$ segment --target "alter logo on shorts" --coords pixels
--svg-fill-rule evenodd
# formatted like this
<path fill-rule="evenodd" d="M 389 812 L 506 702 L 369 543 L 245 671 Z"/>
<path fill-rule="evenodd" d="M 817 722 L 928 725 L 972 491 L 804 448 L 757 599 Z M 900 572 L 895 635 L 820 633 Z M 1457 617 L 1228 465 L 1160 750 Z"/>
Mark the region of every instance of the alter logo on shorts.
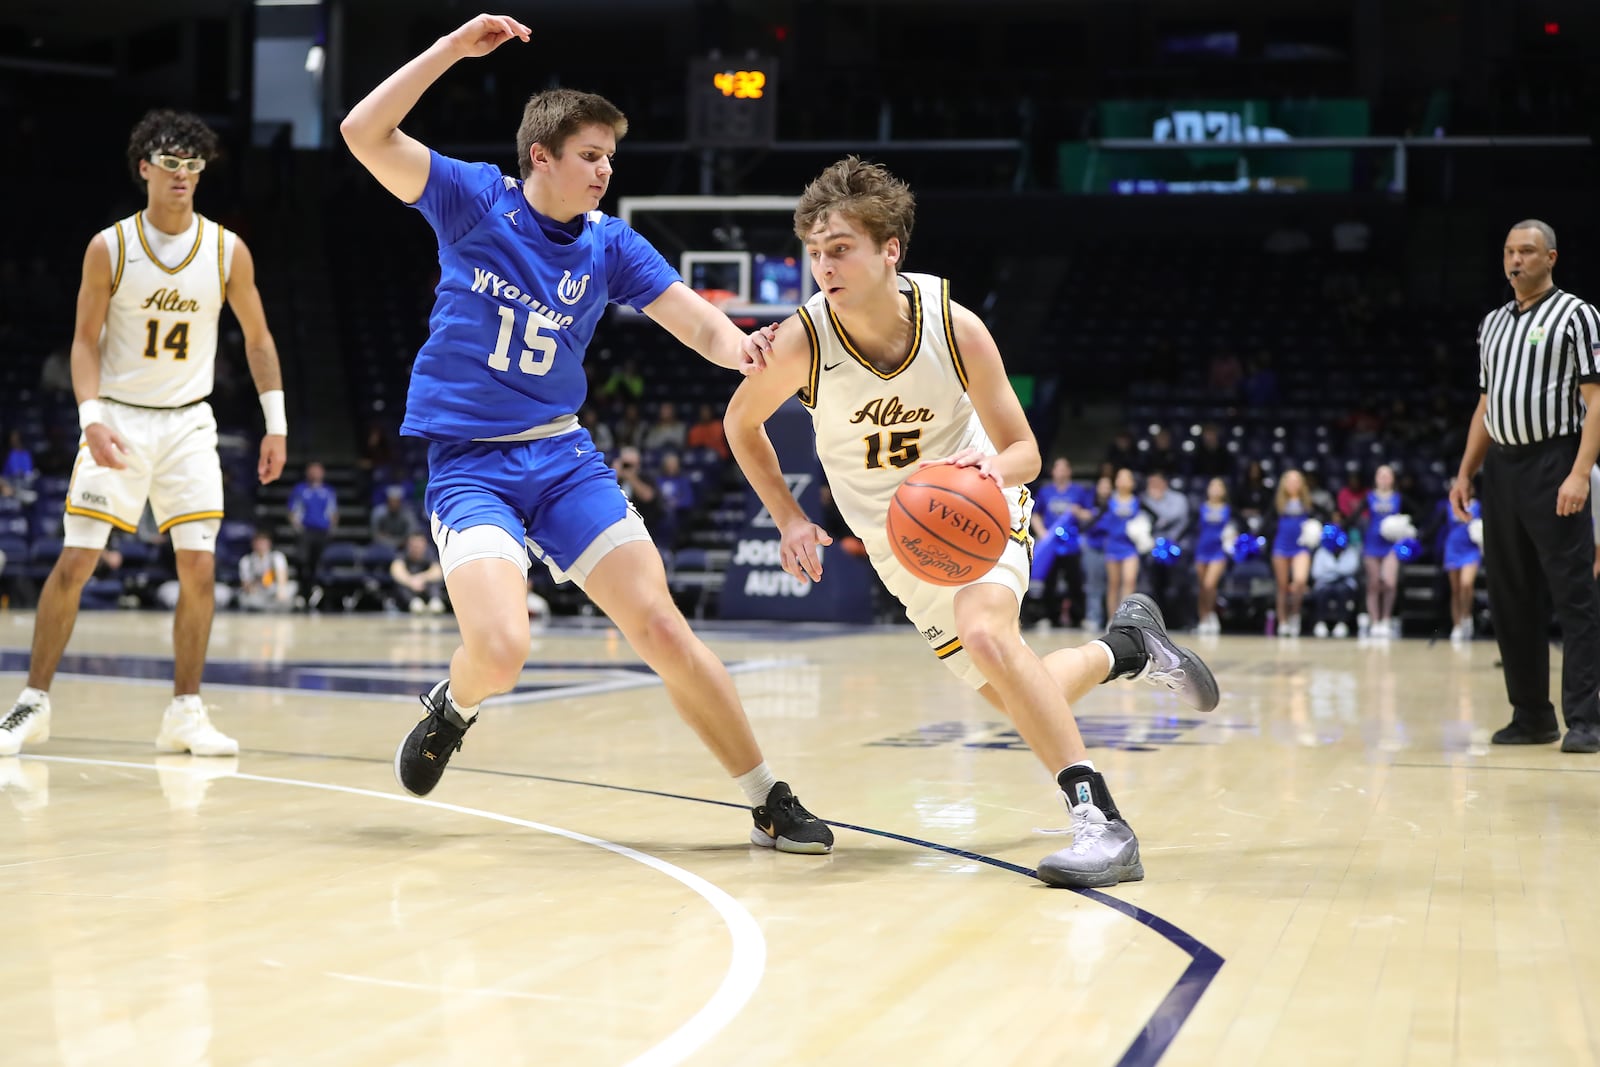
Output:
<path fill-rule="evenodd" d="M 90 492 L 86 490 L 80 492 L 79 496 L 80 502 L 98 507 L 103 509 L 109 507 L 109 502 L 104 496 Z"/>

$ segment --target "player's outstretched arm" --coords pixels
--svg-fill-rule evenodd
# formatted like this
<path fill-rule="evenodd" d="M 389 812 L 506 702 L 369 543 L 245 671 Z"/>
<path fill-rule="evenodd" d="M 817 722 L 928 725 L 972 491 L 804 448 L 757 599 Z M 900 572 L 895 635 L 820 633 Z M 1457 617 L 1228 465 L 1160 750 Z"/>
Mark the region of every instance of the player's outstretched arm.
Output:
<path fill-rule="evenodd" d="M 510 16 L 481 14 L 439 40 L 380 84 L 349 112 L 339 129 L 353 155 L 384 187 L 408 205 L 422 196 L 431 166 L 428 147 L 397 129 L 428 87 L 459 60 L 484 56 L 514 37 L 527 42 L 532 30 Z"/>
<path fill-rule="evenodd" d="M 819 527 L 811 523 L 788 488 L 778 456 L 765 429 L 765 422 L 786 400 L 808 384 L 810 377 L 810 349 L 804 329 L 796 314 L 779 327 L 771 343 L 764 372 L 745 378 L 735 393 L 724 416 L 724 431 L 731 450 L 743 473 L 780 530 L 782 539 L 780 551 L 783 569 L 796 578 L 820 580 L 823 571 L 815 546 L 830 544 L 832 539 Z"/>
<path fill-rule="evenodd" d="M 675 282 L 653 301 L 642 309 L 646 315 L 684 344 L 715 365 L 748 374 L 761 370 L 765 364 L 765 346 L 761 344 L 762 330 L 747 336 L 719 309 L 681 282 Z"/>
<path fill-rule="evenodd" d="M 1020 402 L 1006 374 L 1002 359 L 993 338 L 981 320 L 969 310 L 952 301 L 951 308 L 955 339 L 967 377 L 967 391 L 986 433 L 999 453 L 986 464 L 1004 486 L 1027 485 L 1039 476 L 1042 462 L 1037 443 Z"/>
<path fill-rule="evenodd" d="M 265 432 L 260 447 L 258 462 L 258 478 L 261 484 L 268 484 L 280 477 L 286 461 L 287 422 L 280 361 L 266 318 L 256 281 L 253 257 L 243 239 L 237 239 L 231 263 L 226 296 L 242 330 L 247 361 L 264 413 Z"/>

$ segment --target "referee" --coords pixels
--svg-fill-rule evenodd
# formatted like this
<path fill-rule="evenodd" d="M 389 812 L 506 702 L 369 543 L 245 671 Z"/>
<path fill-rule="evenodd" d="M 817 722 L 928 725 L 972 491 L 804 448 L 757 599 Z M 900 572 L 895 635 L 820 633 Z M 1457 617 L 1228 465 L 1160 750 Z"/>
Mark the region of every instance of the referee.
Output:
<path fill-rule="evenodd" d="M 1516 298 L 1485 316 L 1478 330 L 1480 399 L 1471 421 L 1466 447 L 1450 498 L 1456 517 L 1465 522 L 1472 477 L 1482 468 L 1483 542 L 1489 599 L 1513 718 L 1491 737 L 1495 744 L 1546 744 L 1561 737 L 1550 698 L 1547 623 L 1552 604 L 1564 632 L 1562 703 L 1567 732 L 1560 748 L 1565 752 L 1600 753 L 1600 595 L 1592 575 L 1595 553 L 1588 507 L 1589 473 L 1600 450 L 1600 316 L 1594 306 L 1554 286 L 1552 271 L 1557 258 L 1556 234 L 1545 222 L 1529 219 L 1511 228 L 1504 247 L 1503 266 Z"/>

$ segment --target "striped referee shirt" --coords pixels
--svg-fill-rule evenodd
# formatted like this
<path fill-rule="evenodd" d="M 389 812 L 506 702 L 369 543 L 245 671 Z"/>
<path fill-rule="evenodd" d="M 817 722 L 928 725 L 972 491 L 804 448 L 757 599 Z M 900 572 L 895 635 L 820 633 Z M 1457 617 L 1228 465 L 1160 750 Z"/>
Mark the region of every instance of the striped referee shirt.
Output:
<path fill-rule="evenodd" d="M 1519 311 L 1515 299 L 1486 315 L 1477 331 L 1480 357 L 1479 389 L 1487 398 L 1486 424 L 1491 440 L 1502 445 L 1525 445 L 1582 432 L 1583 412 L 1580 383 L 1600 383 L 1600 315 L 1592 304 L 1554 287 L 1529 308 Z"/>

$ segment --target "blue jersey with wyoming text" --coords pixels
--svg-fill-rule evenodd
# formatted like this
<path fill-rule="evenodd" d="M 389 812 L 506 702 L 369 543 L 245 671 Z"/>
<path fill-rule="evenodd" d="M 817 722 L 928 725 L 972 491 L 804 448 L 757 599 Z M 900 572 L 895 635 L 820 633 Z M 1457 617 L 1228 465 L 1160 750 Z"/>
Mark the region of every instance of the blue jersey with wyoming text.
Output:
<path fill-rule="evenodd" d="M 569 230 L 535 213 L 523 194 L 523 184 L 491 164 L 467 163 L 431 151 L 426 189 L 414 205 L 430 223 L 438 239 L 439 280 L 427 338 L 414 364 L 401 433 L 441 442 L 507 440 L 577 412 L 585 401 L 587 385 L 583 361 L 595 327 L 609 302 L 642 309 L 680 278 L 659 252 L 621 220 L 592 210 Z"/>

